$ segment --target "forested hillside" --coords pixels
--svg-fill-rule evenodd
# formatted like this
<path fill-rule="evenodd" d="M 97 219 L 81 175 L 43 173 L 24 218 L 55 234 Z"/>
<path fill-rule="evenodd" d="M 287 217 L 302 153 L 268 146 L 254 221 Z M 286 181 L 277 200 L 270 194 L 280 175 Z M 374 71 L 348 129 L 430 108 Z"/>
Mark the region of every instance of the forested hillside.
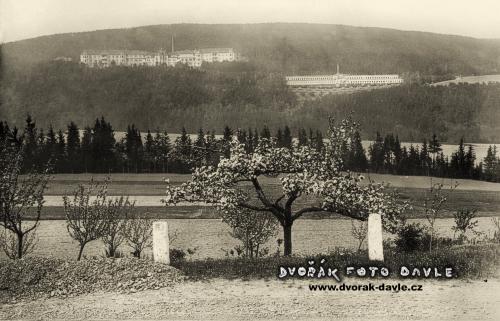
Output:
<path fill-rule="evenodd" d="M 500 43 L 496 40 L 483 40 L 466 37 L 378 28 L 369 28 L 324 24 L 282 23 L 270 23 L 266 24 L 233 24 L 215 25 L 193 24 L 158 25 L 124 29 L 104 30 L 46 36 L 11 43 L 3 44 L 1 48 L 4 67 L 27 68 L 37 63 L 50 60 L 59 56 L 66 56 L 77 60 L 83 49 L 129 49 L 156 50 L 160 47 L 171 49 L 171 36 L 175 36 L 175 46 L 176 50 L 212 47 L 234 47 L 262 69 L 290 73 L 326 73 L 335 71 L 337 62 L 345 73 L 418 73 L 422 75 L 464 75 L 494 73 L 500 73 Z"/>
<path fill-rule="evenodd" d="M 444 142 L 457 143 L 463 136 L 467 142 L 500 142 L 500 84 L 483 85 L 465 84 L 438 87 L 416 84 L 345 95 L 326 96 L 318 100 L 299 102 L 284 82 L 283 74 L 258 70 L 253 63 L 239 63 L 212 65 L 198 69 L 161 67 L 157 68 L 139 67 L 135 68 L 117 67 L 99 70 L 86 68 L 75 63 L 52 62 L 39 65 L 29 73 L 14 73 L 4 74 L 10 81 L 3 81 L 0 87 L 1 93 L 0 119 L 18 127 L 23 128 L 26 114 L 30 113 L 40 126 L 47 127 L 52 124 L 55 129 L 65 128 L 68 122 L 73 121 L 80 127 L 91 125 L 101 116 L 111 120 L 116 130 L 125 130 L 130 123 L 142 130 L 161 128 L 171 132 L 180 132 L 182 127 L 193 134 L 200 128 L 217 132 L 226 125 L 236 128 L 261 130 L 266 124 L 273 132 L 279 127 L 289 126 L 295 134 L 299 128 L 312 128 L 325 132 L 329 114 L 341 119 L 353 111 L 355 118 L 361 122 L 363 139 L 374 139 L 377 131 L 397 134 L 402 141 L 421 141 L 435 134 Z"/>
<path fill-rule="evenodd" d="M 295 132 L 303 126 L 325 131 L 327 116 L 345 117 L 351 110 L 362 123 L 363 137 L 374 140 L 377 131 L 396 133 L 403 141 L 419 141 L 435 133 L 445 142 L 456 143 L 463 137 L 469 142 L 500 142 L 500 85 L 458 85 L 437 88 L 425 86 L 426 82 L 452 78 L 459 75 L 500 73 L 500 42 L 496 40 L 483 40 L 465 37 L 377 28 L 363 28 L 337 25 L 276 23 L 270 24 L 208 25 L 192 24 L 163 25 L 46 36 L 1 45 L 0 119 L 21 128 L 29 112 L 42 127 L 64 128 L 70 120 L 82 127 L 92 124 L 96 118 L 103 116 L 112 121 L 116 130 L 123 130 L 132 123 L 142 130 L 163 128 L 171 132 L 179 132 L 183 126 L 190 132 L 195 132 L 201 127 L 207 130 L 218 130 L 228 123 L 234 128 L 262 128 L 266 125 L 273 130 L 287 125 Z M 233 47 L 248 58 L 248 62 L 208 64 L 197 70 L 181 67 L 135 68 L 117 67 L 101 70 L 88 69 L 78 64 L 78 56 L 83 49 L 132 49 L 155 50 L 161 47 L 170 48 L 173 34 L 177 50 L 210 47 Z M 406 77 L 406 85 L 401 87 L 346 95 L 328 96 L 316 101 L 299 102 L 284 82 L 284 75 L 335 72 L 337 63 L 345 73 L 397 73 Z M 74 62 L 51 61 L 58 56 L 72 57 Z"/>
<path fill-rule="evenodd" d="M 311 101 L 306 104 L 312 110 L 328 111 L 337 117 L 342 117 L 352 111 L 363 125 L 364 137 L 374 138 L 377 131 L 387 131 L 398 134 L 402 141 L 419 141 L 436 133 L 441 140 L 457 144 L 462 136 L 469 142 L 500 142 L 500 84 L 481 85 L 477 84 L 460 84 L 455 85 L 431 87 L 426 85 L 410 85 L 366 92 L 360 92 L 350 95 L 326 96 L 317 101 Z"/>

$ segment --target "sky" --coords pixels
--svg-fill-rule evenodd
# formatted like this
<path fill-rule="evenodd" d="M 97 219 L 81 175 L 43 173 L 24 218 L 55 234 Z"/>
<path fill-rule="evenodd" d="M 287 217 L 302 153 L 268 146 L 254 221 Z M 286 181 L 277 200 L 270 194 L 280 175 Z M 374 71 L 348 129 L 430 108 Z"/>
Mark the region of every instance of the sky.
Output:
<path fill-rule="evenodd" d="M 338 24 L 372 27 L 380 27 L 461 35 L 482 38 L 500 38 L 500 0 L 494 0 L 369 0 L 206 0 L 75 0 L 0 0 L 0 42 L 8 42 L 40 36 L 61 33 L 87 31 L 114 28 L 123 28 L 147 25 L 181 23 L 251 23 L 274 22 L 300 22 Z"/>

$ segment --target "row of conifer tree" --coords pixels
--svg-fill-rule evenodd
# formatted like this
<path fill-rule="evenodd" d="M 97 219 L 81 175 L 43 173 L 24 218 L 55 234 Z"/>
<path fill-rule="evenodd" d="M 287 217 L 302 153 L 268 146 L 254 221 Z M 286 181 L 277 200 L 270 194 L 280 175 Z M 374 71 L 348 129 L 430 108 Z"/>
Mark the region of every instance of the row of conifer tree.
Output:
<path fill-rule="evenodd" d="M 112 125 L 103 118 L 96 119 L 93 127 L 87 127 L 81 130 L 71 121 L 67 126 L 66 131 L 55 131 L 51 126 L 45 131 L 37 126 L 28 114 L 24 129 L 12 128 L 5 122 L 0 122 L 0 143 L 24 147 L 24 171 L 51 163 L 55 173 L 80 173 L 84 172 L 101 173 L 121 172 L 128 173 L 189 173 L 193 167 L 204 165 L 216 165 L 222 155 L 229 156 L 229 143 L 235 136 L 243 144 L 248 152 L 252 152 L 261 138 L 274 138 L 279 147 L 291 148 L 295 144 L 306 145 L 320 150 L 324 148 L 324 138 L 321 131 L 299 129 L 295 137 L 287 126 L 273 134 L 267 126 L 262 129 L 234 130 L 226 126 L 221 137 L 216 137 L 215 132 L 204 132 L 201 128 L 194 139 L 183 129 L 181 134 L 173 135 L 159 129 L 142 134 L 134 125 L 129 125 L 122 138 L 118 139 Z M 403 146 L 396 135 L 390 134 L 383 137 L 379 133 L 366 151 L 363 147 L 360 135 L 356 133 L 349 146 L 345 147 L 344 162 L 345 169 L 361 172 L 369 172 L 405 175 L 418 175 L 500 181 L 500 162 L 495 146 L 490 146 L 486 158 L 477 163 L 473 145 L 466 145 L 462 138 L 456 151 L 449 156 L 445 156 L 436 135 L 419 145 Z"/>

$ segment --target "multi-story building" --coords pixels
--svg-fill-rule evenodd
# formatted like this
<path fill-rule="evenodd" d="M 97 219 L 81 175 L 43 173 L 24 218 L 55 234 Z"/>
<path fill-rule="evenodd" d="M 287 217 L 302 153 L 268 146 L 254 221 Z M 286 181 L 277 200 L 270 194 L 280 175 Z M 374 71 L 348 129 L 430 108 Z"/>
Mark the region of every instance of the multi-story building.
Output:
<path fill-rule="evenodd" d="M 135 50 L 85 50 L 80 56 L 80 62 L 90 67 L 109 67 L 114 65 L 135 66 L 153 66 L 156 64 L 155 59 L 155 55 L 151 52 Z"/>
<path fill-rule="evenodd" d="M 238 60 L 238 56 L 236 52 L 231 48 L 207 48 L 203 49 L 200 49 L 201 59 L 205 62 L 215 62 L 234 61 Z"/>
<path fill-rule="evenodd" d="M 286 81 L 289 86 L 298 87 L 336 87 L 377 86 L 398 85 L 403 83 L 403 79 L 397 74 L 373 75 L 357 75 L 341 74 L 330 75 L 304 76 L 287 76 Z"/>
<path fill-rule="evenodd" d="M 152 52 L 133 50 L 85 50 L 80 56 L 80 62 L 90 67 L 98 67 L 105 68 L 113 65 L 134 66 L 156 66 L 161 65 L 174 66 L 179 63 L 187 65 L 191 67 L 200 67 L 203 62 L 209 63 L 218 62 L 235 61 L 239 59 L 239 55 L 231 48 L 206 48 L 208 49 L 175 51 L 168 53 L 161 49 L 156 52 Z"/>

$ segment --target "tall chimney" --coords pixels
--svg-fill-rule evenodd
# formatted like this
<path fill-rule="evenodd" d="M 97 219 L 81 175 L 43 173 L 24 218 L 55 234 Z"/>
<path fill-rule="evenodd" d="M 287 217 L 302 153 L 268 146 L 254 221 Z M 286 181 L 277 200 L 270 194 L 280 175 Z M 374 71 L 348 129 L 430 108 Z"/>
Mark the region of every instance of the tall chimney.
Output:
<path fill-rule="evenodd" d="M 337 64 L 337 74 L 339 74 L 339 64 Z"/>
<path fill-rule="evenodd" d="M 171 41 L 171 50 L 173 54 L 174 51 L 174 37 L 172 34 Z"/>

